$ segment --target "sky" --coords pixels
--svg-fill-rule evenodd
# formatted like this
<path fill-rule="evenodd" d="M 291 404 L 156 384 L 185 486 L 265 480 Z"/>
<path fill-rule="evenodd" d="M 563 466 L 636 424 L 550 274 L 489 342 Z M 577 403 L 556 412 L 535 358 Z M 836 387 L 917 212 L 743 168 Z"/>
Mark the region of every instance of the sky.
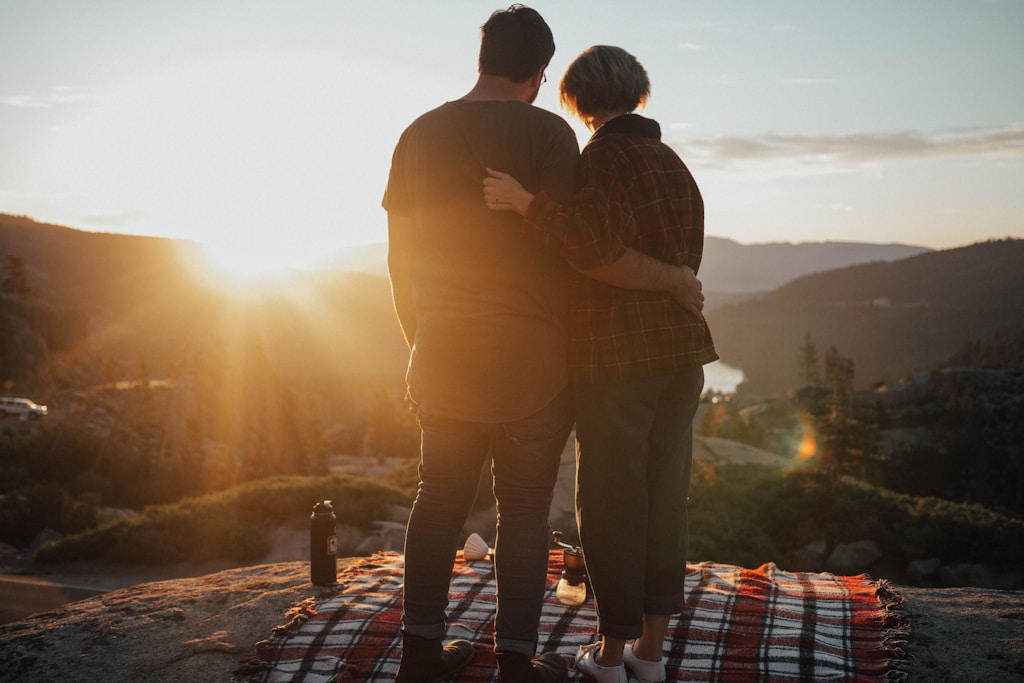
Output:
<path fill-rule="evenodd" d="M 345 246 L 386 241 L 386 216 L 380 205 L 394 143 L 416 115 L 466 93 L 475 82 L 480 26 L 500 3 L 460 0 L 417 3 L 382 0 L 199 1 L 93 0 L 3 0 L 0 10 L 0 211 L 85 230 L 181 238 L 206 243 L 225 265 L 242 270 L 318 267 Z M 557 82 L 572 58 L 593 44 L 616 44 L 635 54 L 651 75 L 652 95 L 646 111 L 693 172 L 705 198 L 707 234 L 747 243 L 826 241 L 902 243 L 943 249 L 1024 233 L 1024 0 L 719 0 L 593 1 L 541 0 L 531 3 L 552 26 L 557 49 L 536 105 L 558 113 Z M 582 146 L 589 134 L 573 121 Z"/>

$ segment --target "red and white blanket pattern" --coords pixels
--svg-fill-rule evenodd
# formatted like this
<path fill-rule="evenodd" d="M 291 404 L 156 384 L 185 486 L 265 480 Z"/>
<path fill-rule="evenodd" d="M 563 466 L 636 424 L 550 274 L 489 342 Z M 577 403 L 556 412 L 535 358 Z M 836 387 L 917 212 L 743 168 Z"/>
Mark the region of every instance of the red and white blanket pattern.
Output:
<path fill-rule="evenodd" d="M 785 572 L 768 563 L 754 570 L 711 563 L 691 564 L 686 579 L 686 610 L 672 620 L 667 647 L 668 680 L 701 682 L 798 681 L 905 681 L 903 650 L 907 628 L 900 618 L 902 599 L 884 582 L 873 582 L 869 577 Z M 399 659 L 403 555 L 382 553 L 357 562 L 339 575 L 337 588 L 301 603 L 292 610 L 290 624 L 276 628 L 272 637 L 256 645 L 258 657 L 243 664 L 232 679 L 237 683 L 327 683 L 335 681 L 393 681 Z M 488 561 L 464 562 L 461 552 L 452 576 L 448 638 L 465 638 L 476 644 L 476 655 L 457 680 L 472 682 L 494 681 L 497 673 L 492 648 L 495 589 L 493 567 Z M 554 589 L 562 570 L 561 551 L 552 551 L 549 567 L 549 589 L 539 631 L 539 652 L 556 651 L 571 662 L 579 646 L 593 641 L 596 620 L 592 597 L 580 607 L 566 607 L 557 601 Z M 579 672 L 570 668 L 570 681 L 586 680 Z"/>

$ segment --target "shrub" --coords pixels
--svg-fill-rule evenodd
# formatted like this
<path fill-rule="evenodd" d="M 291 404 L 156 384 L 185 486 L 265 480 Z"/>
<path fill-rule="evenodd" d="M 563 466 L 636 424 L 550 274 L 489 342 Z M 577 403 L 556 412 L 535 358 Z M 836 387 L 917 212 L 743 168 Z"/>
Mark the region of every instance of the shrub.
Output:
<path fill-rule="evenodd" d="M 408 503 L 408 497 L 396 489 L 371 479 L 344 476 L 302 477 L 294 476 L 254 481 L 216 494 L 184 499 L 178 503 L 148 507 L 139 517 L 111 522 L 45 545 L 35 556 L 41 562 L 100 560 L 146 564 L 225 559 L 244 562 L 258 560 L 270 549 L 265 532 L 267 527 L 307 519 L 315 502 L 325 499 L 332 500 L 338 522 L 368 529 L 373 521 L 386 517 L 386 505 Z"/>
<path fill-rule="evenodd" d="M 784 554 L 821 537 L 834 544 L 866 539 L 874 539 L 889 559 L 904 560 L 938 556 L 945 562 L 963 562 L 1018 566 L 1024 563 L 1024 520 L 1002 516 L 983 507 L 895 493 L 851 479 L 831 483 L 821 474 L 811 470 L 782 471 L 757 465 L 724 466 L 711 472 L 695 469 L 691 490 L 690 521 L 690 558 L 697 560 L 711 560 L 754 567 L 769 561 L 779 562 Z"/>
<path fill-rule="evenodd" d="M 74 496 L 56 487 L 40 484 L 35 484 L 0 495 L 0 539 L 19 548 L 27 547 L 41 530 L 48 528 L 62 531 L 79 532 L 94 526 L 97 520 L 97 495 Z"/>

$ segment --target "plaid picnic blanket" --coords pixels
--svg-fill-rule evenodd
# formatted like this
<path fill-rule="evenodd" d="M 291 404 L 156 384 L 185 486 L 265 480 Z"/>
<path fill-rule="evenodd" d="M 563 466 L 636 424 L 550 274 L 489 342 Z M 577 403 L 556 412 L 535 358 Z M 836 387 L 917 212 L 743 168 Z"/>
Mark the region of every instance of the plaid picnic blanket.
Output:
<path fill-rule="evenodd" d="M 885 582 L 874 582 L 867 576 L 838 576 L 822 573 L 790 573 L 768 564 L 755 569 L 706 562 L 687 566 L 685 611 L 672 619 L 667 646 L 667 680 L 700 682 L 797 681 L 906 681 L 903 653 L 907 630 L 902 618 L 902 598 Z M 234 683 L 326 683 L 336 681 L 392 681 L 399 662 L 403 555 L 382 552 L 354 564 L 338 576 L 338 587 L 294 606 L 289 624 L 278 627 L 269 639 L 257 644 L 257 657 L 244 663 L 233 675 Z M 477 654 L 457 680 L 473 682 L 496 681 L 496 666 L 492 646 L 495 587 L 493 567 L 489 561 L 465 562 L 460 551 L 452 577 L 448 638 L 466 638 L 475 644 Z M 539 652 L 556 651 L 571 662 L 579 646 L 595 640 L 596 616 L 592 597 L 579 607 L 567 607 L 557 601 L 554 590 L 562 570 L 561 551 L 552 551 L 549 566 L 549 587 L 539 631 Z M 570 681 L 584 681 L 582 674 L 570 668 Z"/>

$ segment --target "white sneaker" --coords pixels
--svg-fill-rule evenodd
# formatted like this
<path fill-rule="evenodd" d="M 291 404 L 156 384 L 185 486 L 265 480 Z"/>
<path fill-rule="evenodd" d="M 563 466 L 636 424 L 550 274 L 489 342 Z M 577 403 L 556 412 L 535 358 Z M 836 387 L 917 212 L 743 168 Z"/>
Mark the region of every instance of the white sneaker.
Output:
<path fill-rule="evenodd" d="M 623 656 L 624 663 L 640 683 L 663 683 L 666 679 L 666 670 L 664 657 L 658 661 L 651 661 L 639 659 L 635 654 L 633 650 L 633 645 L 635 641 L 628 641 L 624 647 Z"/>
<path fill-rule="evenodd" d="M 602 666 L 596 661 L 597 653 L 600 647 L 600 642 L 580 646 L 576 656 L 575 665 L 577 669 L 600 683 L 628 683 L 628 679 L 624 665 L 609 667 Z"/>

